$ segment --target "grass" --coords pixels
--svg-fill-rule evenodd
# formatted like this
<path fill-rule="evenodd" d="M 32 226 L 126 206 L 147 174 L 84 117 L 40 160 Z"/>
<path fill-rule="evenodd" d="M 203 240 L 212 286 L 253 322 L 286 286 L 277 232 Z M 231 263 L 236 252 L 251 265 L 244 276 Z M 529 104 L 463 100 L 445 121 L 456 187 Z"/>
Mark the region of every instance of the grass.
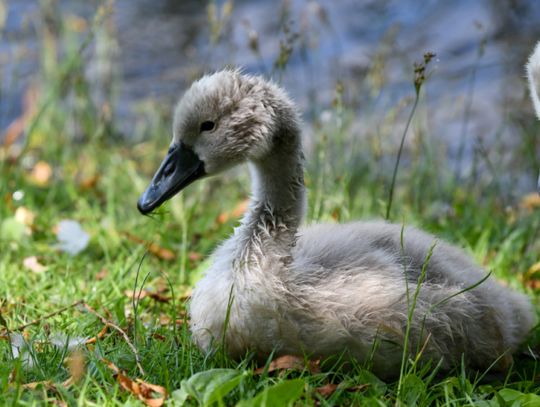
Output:
<path fill-rule="evenodd" d="M 208 265 L 207 257 L 237 222 L 234 211 L 249 194 L 247 173 L 241 170 L 191 186 L 153 217 L 141 217 L 134 205 L 168 146 L 170 117 L 158 108 L 149 108 L 139 119 L 141 131 L 128 141 L 118 139 L 118 124 L 90 96 L 91 84 L 84 78 L 83 49 L 76 47 L 59 61 L 60 71 L 43 69 L 39 94 L 25 127 L 27 131 L 23 150 L 17 144 L 0 148 L 0 391 L 0 405 L 135 405 L 138 395 L 123 388 L 137 378 L 165 388 L 171 404 L 206 405 L 393 405 L 538 405 L 539 369 L 534 358 L 520 353 L 508 374 L 499 377 L 488 372 L 468 372 L 463 365 L 448 374 L 435 374 L 434 369 L 404 358 L 401 376 L 394 381 L 384 382 L 369 372 L 369 366 L 355 366 L 347 371 L 328 364 L 322 372 L 308 363 L 294 364 L 294 369 L 270 372 L 255 365 L 248 355 L 243 361 L 231 361 L 220 351 L 204 356 L 191 342 L 185 311 L 190 289 Z M 444 161 L 444 154 L 429 137 L 429 128 L 419 119 L 410 126 L 420 137 L 402 152 L 408 158 L 402 161 L 394 181 L 390 175 L 398 148 L 381 153 L 384 134 L 368 134 L 360 139 L 352 139 L 353 112 L 343 99 L 343 89 L 338 85 L 329 121 L 314 123 L 313 146 L 306 173 L 309 196 L 308 222 L 342 222 L 387 216 L 395 221 L 416 225 L 461 246 L 503 282 L 528 293 L 539 310 L 538 279 L 534 266 L 540 261 L 540 209 L 537 203 L 525 204 L 502 193 L 497 180 L 458 183 L 452 175 L 452 163 Z M 88 248 L 74 256 L 58 251 L 55 228 L 62 219 L 75 219 L 91 237 Z M 531 150 L 535 128 L 523 128 L 524 145 L 515 152 Z M 540 333 L 537 328 L 527 345 L 538 349 Z M 43 269 L 23 265 L 31 256 L 36 256 Z M 81 346 L 69 346 L 69 342 L 85 342 L 98 335 L 98 339 Z M 389 187 L 393 189 L 393 207 L 388 203 Z M 104 331 L 104 320 L 117 325 Z M 43 58 L 60 58 L 44 51 Z M 20 345 L 20 355 L 12 345 L 17 341 Z M 139 389 L 138 397 L 151 397 Z M 132 292 L 145 294 L 141 299 Z"/>

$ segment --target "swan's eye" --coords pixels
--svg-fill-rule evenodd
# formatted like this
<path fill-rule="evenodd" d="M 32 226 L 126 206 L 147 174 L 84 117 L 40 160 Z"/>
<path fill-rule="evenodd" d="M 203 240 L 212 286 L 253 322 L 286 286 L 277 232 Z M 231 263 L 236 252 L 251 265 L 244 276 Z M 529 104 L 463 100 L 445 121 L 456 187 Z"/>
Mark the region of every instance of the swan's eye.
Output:
<path fill-rule="evenodd" d="M 210 131 L 215 127 L 215 123 L 212 121 L 204 121 L 200 126 L 200 132 L 206 131 Z"/>

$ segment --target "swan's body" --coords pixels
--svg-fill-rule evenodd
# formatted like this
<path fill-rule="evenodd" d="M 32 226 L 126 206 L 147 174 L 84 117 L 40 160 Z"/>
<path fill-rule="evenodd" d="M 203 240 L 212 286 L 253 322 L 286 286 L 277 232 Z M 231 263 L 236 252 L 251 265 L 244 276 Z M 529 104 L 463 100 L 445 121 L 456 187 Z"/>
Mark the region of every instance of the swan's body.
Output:
<path fill-rule="evenodd" d="M 538 42 L 533 52 L 530 57 L 526 67 L 529 84 L 530 93 L 533 103 L 534 109 L 539 120 L 540 118 L 540 42 Z M 540 175 L 539 175 L 537 184 L 538 188 L 538 192 L 540 193 Z"/>
<path fill-rule="evenodd" d="M 486 274 L 461 251 L 418 230 L 385 223 L 381 222 L 359 222 L 342 225 L 327 224 L 300 228 L 305 206 L 303 165 L 298 116 L 294 105 L 280 88 L 260 78 L 247 76 L 235 71 L 224 71 L 203 78 L 192 85 L 176 109 L 173 141 L 169 155 L 138 204 L 143 214 L 152 210 L 196 178 L 216 172 L 248 160 L 252 177 L 253 194 L 248 211 L 234 234 L 214 252 L 212 265 L 194 290 L 190 310 L 193 339 L 206 352 L 224 341 L 230 356 L 240 357 L 251 351 L 263 360 L 271 354 L 306 354 L 314 357 L 347 354 L 361 361 L 371 358 L 375 372 L 388 376 L 399 371 L 408 316 L 407 285 L 411 302 L 424 263 L 427 272 L 420 289 L 411 326 L 409 348 L 411 354 L 423 347 L 423 357 L 448 368 L 461 361 L 463 354 L 468 366 L 485 369 L 499 358 L 499 366 L 506 366 L 511 354 L 524 339 L 533 322 L 530 303 L 526 297 L 500 285 L 491 279 L 464 293 L 458 293 L 480 281 Z M 433 243 L 433 256 L 427 261 Z M 174 155 L 185 157 L 178 161 Z"/>
<path fill-rule="evenodd" d="M 529 59 L 527 66 L 526 66 L 530 92 L 533 103 L 534 108 L 537 116 L 540 120 L 540 41 L 536 46 L 532 54 Z"/>

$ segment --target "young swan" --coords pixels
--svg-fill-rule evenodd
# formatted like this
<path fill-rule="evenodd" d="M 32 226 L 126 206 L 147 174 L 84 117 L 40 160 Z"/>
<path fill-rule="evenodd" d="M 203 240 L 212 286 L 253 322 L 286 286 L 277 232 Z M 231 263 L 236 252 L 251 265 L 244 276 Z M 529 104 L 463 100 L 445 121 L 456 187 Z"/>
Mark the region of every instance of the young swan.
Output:
<path fill-rule="evenodd" d="M 540 42 L 538 42 L 535 48 L 533 53 L 530 57 L 526 67 L 529 84 L 529 88 L 535 111 L 539 120 L 540 118 Z"/>
<path fill-rule="evenodd" d="M 528 77 L 530 94 L 532 99 L 534 108 L 538 119 L 540 119 L 540 42 L 538 42 L 526 66 L 527 74 Z M 538 183 L 538 191 L 540 194 L 540 176 L 539 174 Z"/>
<path fill-rule="evenodd" d="M 294 105 L 281 88 L 270 82 L 235 71 L 221 71 L 196 81 L 180 101 L 175 111 L 173 140 L 167 156 L 137 205 L 143 215 L 150 212 L 196 179 L 215 174 L 246 161 L 251 172 L 253 193 L 248 210 L 238 228 L 213 254 L 213 264 L 194 290 L 190 310 L 193 339 L 206 352 L 223 342 L 231 357 L 241 357 L 251 350 L 263 361 L 270 355 L 294 354 L 315 357 L 346 354 L 362 362 L 370 359 L 375 372 L 386 377 L 399 373 L 409 310 L 406 286 L 412 299 L 423 266 L 427 263 L 426 275 L 418 295 L 410 329 L 408 353 L 423 349 L 423 357 L 448 368 L 460 363 L 463 354 L 468 366 L 484 369 L 496 361 L 504 368 L 511 360 L 511 354 L 524 339 L 533 324 L 531 305 L 525 296 L 502 286 L 489 278 L 474 289 L 458 294 L 481 280 L 487 274 L 458 249 L 414 228 L 405 228 L 401 245 L 402 226 L 378 221 L 300 227 L 306 206 L 299 116 Z M 435 242 L 432 257 L 426 260 Z"/>

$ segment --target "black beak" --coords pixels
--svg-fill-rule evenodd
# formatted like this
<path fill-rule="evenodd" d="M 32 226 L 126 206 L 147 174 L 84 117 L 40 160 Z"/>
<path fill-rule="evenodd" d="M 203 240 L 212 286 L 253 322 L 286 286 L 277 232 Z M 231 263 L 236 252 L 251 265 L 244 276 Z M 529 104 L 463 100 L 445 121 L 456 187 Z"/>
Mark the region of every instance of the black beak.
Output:
<path fill-rule="evenodd" d="M 147 214 L 151 212 L 191 183 L 205 175 L 204 164 L 193 150 L 182 143 L 172 146 L 153 178 L 149 186 L 139 199 L 137 203 L 138 210 L 143 214 Z"/>

